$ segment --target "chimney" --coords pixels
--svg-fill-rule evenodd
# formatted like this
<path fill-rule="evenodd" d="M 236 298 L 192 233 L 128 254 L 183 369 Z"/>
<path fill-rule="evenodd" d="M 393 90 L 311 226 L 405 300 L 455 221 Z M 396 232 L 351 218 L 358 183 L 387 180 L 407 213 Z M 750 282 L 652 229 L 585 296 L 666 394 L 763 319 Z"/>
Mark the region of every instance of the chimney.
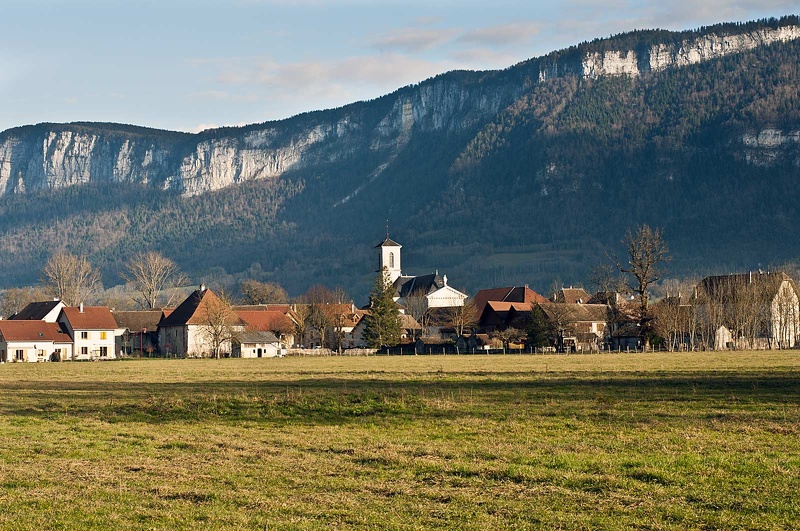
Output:
<path fill-rule="evenodd" d="M 205 284 L 200 284 L 200 288 L 199 289 L 201 293 L 207 290 Z"/>
<path fill-rule="evenodd" d="M 79 311 L 80 313 L 84 313 L 84 305 L 82 301 L 79 306 Z"/>
<path fill-rule="evenodd" d="M 752 271 L 749 271 L 748 284 L 752 284 Z"/>

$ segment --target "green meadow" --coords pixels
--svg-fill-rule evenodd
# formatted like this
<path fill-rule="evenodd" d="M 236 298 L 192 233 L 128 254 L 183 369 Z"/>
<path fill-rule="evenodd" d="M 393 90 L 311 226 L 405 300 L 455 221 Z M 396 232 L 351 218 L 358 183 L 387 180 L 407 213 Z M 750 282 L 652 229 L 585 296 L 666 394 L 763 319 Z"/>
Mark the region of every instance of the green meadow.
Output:
<path fill-rule="evenodd" d="M 431 356 L 139 361 L 0 365 L 0 529 L 431 529 L 788 529 L 800 527 L 800 351 L 567 356 Z"/>

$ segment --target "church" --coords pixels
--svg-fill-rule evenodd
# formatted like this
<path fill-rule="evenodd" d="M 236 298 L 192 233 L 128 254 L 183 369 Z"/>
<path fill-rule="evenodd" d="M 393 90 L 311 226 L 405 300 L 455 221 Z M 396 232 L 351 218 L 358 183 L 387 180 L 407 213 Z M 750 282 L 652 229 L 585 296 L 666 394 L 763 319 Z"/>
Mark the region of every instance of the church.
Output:
<path fill-rule="evenodd" d="M 401 245 L 390 239 L 387 233 L 386 240 L 374 247 L 380 250 L 378 268 L 377 272 L 386 270 L 395 290 L 394 300 L 403 307 L 407 307 L 410 299 L 417 297 L 424 301 L 426 309 L 458 307 L 463 305 L 468 296 L 448 285 L 447 275 L 440 276 L 438 272 L 430 274 L 417 276 L 407 276 L 402 274 L 401 267 Z"/>

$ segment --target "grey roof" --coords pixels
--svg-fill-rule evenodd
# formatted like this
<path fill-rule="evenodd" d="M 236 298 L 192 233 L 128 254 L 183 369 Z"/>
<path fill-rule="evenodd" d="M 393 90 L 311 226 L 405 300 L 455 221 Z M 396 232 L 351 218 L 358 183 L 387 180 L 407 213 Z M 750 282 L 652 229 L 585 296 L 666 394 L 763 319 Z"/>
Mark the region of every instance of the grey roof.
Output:
<path fill-rule="evenodd" d="M 157 310 L 127 311 L 113 311 L 112 314 L 119 328 L 127 329 L 132 332 L 138 332 L 146 329 L 149 332 L 155 332 L 161 319 L 163 310 L 159 309 Z"/>
<path fill-rule="evenodd" d="M 58 300 L 51 300 L 53 301 L 35 302 L 30 303 L 18 313 L 8 319 L 12 320 L 41 320 L 45 318 L 49 312 L 53 310 L 62 301 Z"/>
<path fill-rule="evenodd" d="M 279 343 L 278 339 L 272 332 L 264 331 L 245 331 L 237 334 L 236 341 L 240 344 L 260 344 Z"/>
<path fill-rule="evenodd" d="M 402 276 L 397 278 L 394 283 L 395 288 L 400 297 L 405 297 L 414 293 L 421 293 L 425 295 L 444 287 L 444 283 L 442 277 L 438 273 L 418 276 Z"/>
<path fill-rule="evenodd" d="M 379 244 L 374 247 L 377 248 L 385 246 L 402 247 L 400 244 L 392 240 L 387 236 L 387 237 L 384 241 Z"/>

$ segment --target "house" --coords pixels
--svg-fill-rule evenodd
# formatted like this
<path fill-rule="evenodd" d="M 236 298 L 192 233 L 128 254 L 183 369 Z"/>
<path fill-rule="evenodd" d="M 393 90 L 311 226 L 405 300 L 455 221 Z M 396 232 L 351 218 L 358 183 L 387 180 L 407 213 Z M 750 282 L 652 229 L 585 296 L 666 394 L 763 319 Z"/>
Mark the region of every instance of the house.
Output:
<path fill-rule="evenodd" d="M 35 302 L 30 303 L 18 313 L 10 317 L 9 320 L 33 320 L 53 323 L 57 322 L 59 316 L 62 309 L 66 306 L 64 302 L 58 299 L 51 300 L 53 301 Z"/>
<path fill-rule="evenodd" d="M 59 361 L 72 358 L 72 340 L 68 333 L 57 323 L 38 320 L 0 320 L 0 362 L 4 363 L 10 361 L 20 362 Z"/>
<path fill-rule="evenodd" d="M 705 277 L 696 287 L 693 297 L 699 327 L 708 347 L 721 348 L 791 348 L 797 345 L 800 328 L 800 307 L 797 287 L 791 277 L 781 272 L 759 272 Z"/>
<path fill-rule="evenodd" d="M 551 300 L 556 303 L 579 304 L 584 304 L 589 303 L 592 298 L 591 295 L 582 288 L 576 288 L 571 286 L 568 288 L 562 288 L 556 291 Z"/>
<path fill-rule="evenodd" d="M 189 357 L 204 357 L 231 353 L 231 339 L 234 334 L 244 331 L 246 326 L 236 313 L 205 285 L 201 285 L 199 289 L 193 292 L 159 324 L 159 344 L 163 353 L 168 356 Z"/>
<path fill-rule="evenodd" d="M 164 310 L 154 310 L 126 311 L 111 311 L 120 332 L 116 337 L 116 351 L 127 354 L 138 353 L 146 353 L 151 354 L 160 352 L 158 338 L 158 326 L 164 315 Z"/>
<path fill-rule="evenodd" d="M 294 346 L 296 318 L 289 305 L 285 305 L 285 310 L 283 308 L 276 310 L 264 308 L 251 309 L 251 306 L 235 306 L 234 309 L 239 318 L 244 322 L 246 330 L 270 332 L 274 334 L 278 339 L 283 347 Z"/>
<path fill-rule="evenodd" d="M 282 351 L 280 343 L 278 339 L 272 332 L 266 331 L 244 331 L 236 334 L 232 341 L 231 357 L 250 358 L 275 357 L 281 355 Z"/>
<path fill-rule="evenodd" d="M 402 306 L 407 308 L 416 304 L 415 299 L 419 300 L 424 309 L 463 306 L 468 296 L 448 285 L 447 275 L 440 276 L 438 272 L 419 276 L 411 276 L 403 275 L 401 269 L 401 245 L 389 238 L 387 233 L 386 239 L 374 247 L 380 250 L 377 272 L 386 271 L 395 290 L 394 300 Z M 413 315 L 414 311 L 409 312 Z"/>
<path fill-rule="evenodd" d="M 545 303 L 550 301 L 547 298 L 532 290 L 527 285 L 522 287 L 516 286 L 486 289 L 480 290 L 475 294 L 474 301 L 477 315 L 480 317 L 483 313 L 486 304 L 490 301 L 498 302 L 521 303 L 533 304 L 534 303 Z"/>
<path fill-rule="evenodd" d="M 478 329 L 485 333 L 505 330 L 508 328 L 524 328 L 528 317 L 532 309 L 536 303 L 511 302 L 495 301 L 487 301 L 483 307 L 483 311 L 480 316 L 478 322 Z"/>
<path fill-rule="evenodd" d="M 555 332 L 557 342 L 561 350 L 592 351 L 598 351 L 607 343 L 610 335 L 608 324 L 612 317 L 611 309 L 608 305 L 594 304 L 584 304 L 556 303 L 552 302 L 539 304 L 549 323 L 549 328 Z"/>
<path fill-rule="evenodd" d="M 82 304 L 78 307 L 63 307 L 59 315 L 58 322 L 72 338 L 73 345 L 72 360 L 116 359 L 115 336 L 118 329 L 117 324 L 108 307 L 102 306 L 86 306 Z"/>

